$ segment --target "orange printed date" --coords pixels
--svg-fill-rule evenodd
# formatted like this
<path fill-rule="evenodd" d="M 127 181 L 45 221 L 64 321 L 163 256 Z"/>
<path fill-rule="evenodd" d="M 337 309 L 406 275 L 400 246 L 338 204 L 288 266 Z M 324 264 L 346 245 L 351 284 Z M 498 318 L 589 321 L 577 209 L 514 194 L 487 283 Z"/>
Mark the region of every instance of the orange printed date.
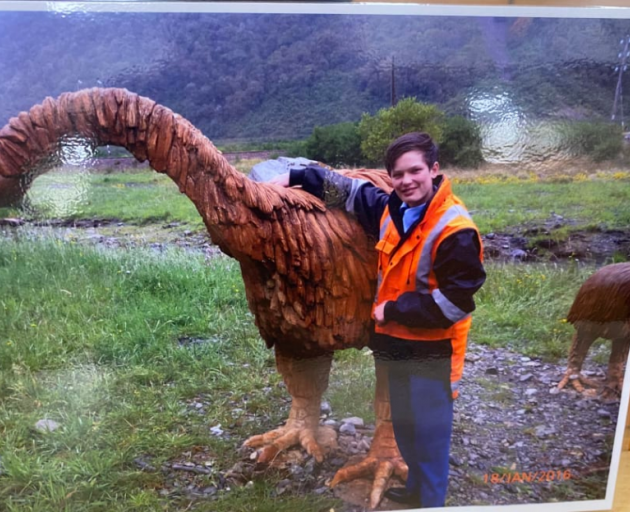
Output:
<path fill-rule="evenodd" d="M 484 483 L 496 484 L 503 483 L 507 484 L 516 483 L 537 483 L 559 481 L 570 480 L 572 476 L 570 468 L 565 470 L 532 471 L 526 472 L 511 472 L 484 474 Z"/>

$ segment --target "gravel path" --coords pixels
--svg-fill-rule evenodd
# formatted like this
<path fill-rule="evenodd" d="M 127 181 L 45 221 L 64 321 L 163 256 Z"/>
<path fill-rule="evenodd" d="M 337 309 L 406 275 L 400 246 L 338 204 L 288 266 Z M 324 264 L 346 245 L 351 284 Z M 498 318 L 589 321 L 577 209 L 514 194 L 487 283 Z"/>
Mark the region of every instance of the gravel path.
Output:
<path fill-rule="evenodd" d="M 564 366 L 525 357 L 507 349 L 492 349 L 472 344 L 469 348 L 460 398 L 457 400 L 450 466 L 448 506 L 536 503 L 604 498 L 619 403 L 605 404 L 595 398 L 582 397 L 572 390 L 556 392 L 555 385 L 564 373 Z M 339 468 L 367 453 L 374 431 L 373 425 L 364 425 L 361 418 L 338 418 L 326 402 L 322 407 L 322 421 L 333 425 L 339 433 L 339 449 L 319 465 L 299 450 L 291 450 L 277 458 L 273 471 L 282 477 L 274 492 L 281 499 L 284 494 L 321 494 L 339 497 L 346 504 L 336 512 L 358 512 L 364 510 L 371 482 L 360 480 L 331 489 L 327 485 Z M 167 497 L 196 497 L 203 501 L 218 499 L 236 486 L 252 485 L 252 481 L 265 478 L 269 469 L 257 465 L 250 450 L 243 449 L 240 460 L 231 468 L 214 468 L 211 457 L 203 450 L 185 454 L 162 468 L 168 484 L 161 492 Z M 211 403 L 207 397 L 196 397 L 185 404 L 191 414 L 204 414 Z M 604 376 L 606 366 L 594 363 L 591 356 L 585 364 L 586 374 L 596 378 Z M 228 427 L 213 426 L 208 434 L 236 439 Z M 400 509 L 384 499 L 380 510 Z M 288 411 L 287 402 L 278 405 Z"/>

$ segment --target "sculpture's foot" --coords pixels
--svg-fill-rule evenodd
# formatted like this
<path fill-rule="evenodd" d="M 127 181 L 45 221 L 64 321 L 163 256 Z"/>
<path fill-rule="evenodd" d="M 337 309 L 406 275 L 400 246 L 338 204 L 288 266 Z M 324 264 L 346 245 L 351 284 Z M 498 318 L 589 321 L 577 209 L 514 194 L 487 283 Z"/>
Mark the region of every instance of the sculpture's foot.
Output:
<path fill-rule="evenodd" d="M 622 382 L 609 380 L 604 387 L 600 395 L 600 399 L 604 402 L 608 403 L 620 401 L 622 388 Z"/>
<path fill-rule="evenodd" d="M 584 395 L 594 396 L 596 392 L 595 389 L 601 386 L 601 382 L 584 377 L 581 373 L 577 373 L 572 370 L 567 370 L 563 378 L 557 386 L 558 391 L 562 389 L 570 382 L 575 390 Z M 587 390 L 584 386 L 594 389 Z"/>
<path fill-rule="evenodd" d="M 327 426 L 317 426 L 313 427 L 297 425 L 290 419 L 286 425 L 266 433 L 253 436 L 246 440 L 244 445 L 259 450 L 256 462 L 267 464 L 272 462 L 277 456 L 281 452 L 295 446 L 300 446 L 320 464 L 324 458 L 331 450 L 337 449 L 337 437 L 334 429 Z"/>
<path fill-rule="evenodd" d="M 369 504 L 369 509 L 375 509 L 380 502 L 392 476 L 398 476 L 404 483 L 407 479 L 408 469 L 398 450 L 394 437 L 391 423 L 384 423 L 377 429 L 370 449 L 366 457 L 360 462 L 343 467 L 336 474 L 330 484 L 331 488 L 341 483 L 364 477 L 373 478 L 372 488 L 370 493 Z"/>
<path fill-rule="evenodd" d="M 624 367 L 628 358 L 628 352 L 630 348 L 630 335 L 613 339 L 612 348 L 609 360 L 608 372 L 605 385 L 600 396 L 601 400 L 605 402 L 614 402 L 620 400 L 622 391 L 625 372 Z M 630 331 L 630 322 L 628 326 Z"/>
<path fill-rule="evenodd" d="M 257 461 L 266 464 L 272 462 L 280 452 L 294 446 L 300 446 L 319 463 L 323 461 L 325 454 L 330 450 L 337 447 L 335 431 L 331 427 L 319 426 L 321 397 L 327 386 L 332 357 L 332 353 L 327 353 L 314 357 L 304 358 L 294 357 L 283 352 L 276 345 L 276 364 L 292 397 L 291 408 L 287 422 L 284 426 L 263 434 L 252 436 L 243 445 L 259 449 Z"/>
<path fill-rule="evenodd" d="M 574 389 L 584 396 L 589 398 L 593 398 L 597 397 L 604 402 L 615 402 L 620 400 L 622 387 L 622 383 L 618 379 L 610 378 L 605 382 L 600 380 L 590 379 L 585 377 L 581 374 L 567 371 L 567 372 L 556 388 L 561 390 L 570 382 Z"/>

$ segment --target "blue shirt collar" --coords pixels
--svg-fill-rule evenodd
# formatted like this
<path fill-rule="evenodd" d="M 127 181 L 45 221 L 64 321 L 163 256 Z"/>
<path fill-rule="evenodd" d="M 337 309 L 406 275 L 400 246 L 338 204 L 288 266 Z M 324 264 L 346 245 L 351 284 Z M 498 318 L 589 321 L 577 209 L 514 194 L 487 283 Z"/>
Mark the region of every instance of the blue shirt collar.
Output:
<path fill-rule="evenodd" d="M 402 216 L 403 224 L 404 231 L 407 232 L 410 227 L 420 218 L 423 212 L 426 207 L 426 203 L 415 207 L 410 207 L 405 203 L 403 202 L 400 207 L 400 211 Z"/>

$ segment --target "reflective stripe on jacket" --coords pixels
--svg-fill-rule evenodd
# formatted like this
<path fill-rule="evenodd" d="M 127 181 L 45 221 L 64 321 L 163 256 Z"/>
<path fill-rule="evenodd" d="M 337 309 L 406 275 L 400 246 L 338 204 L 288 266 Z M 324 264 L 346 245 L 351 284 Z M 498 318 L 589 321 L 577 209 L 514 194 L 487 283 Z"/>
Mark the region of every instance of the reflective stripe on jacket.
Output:
<path fill-rule="evenodd" d="M 473 229 L 478 235 L 478 230 L 463 204 L 451 191 L 450 183 L 445 176 L 422 219 L 401 243 L 401 236 L 391 220 L 388 207 L 386 207 L 381 219 L 380 239 L 376 246 L 379 256 L 377 291 L 373 308 L 383 302 L 396 300 L 402 293 L 414 291 L 423 294 L 431 294 L 433 299 L 446 317 L 452 321 L 453 325 L 447 328 L 431 328 L 411 327 L 391 320 L 380 326 L 375 326 L 375 332 L 403 339 L 425 341 L 450 339 L 452 346 L 451 371 L 451 386 L 454 398 L 458 393 L 457 388 L 462 375 L 467 336 L 471 325 L 471 316 L 457 307 L 442 294 L 433 271 L 433 264 L 440 243 L 449 236 L 463 229 Z M 483 250 L 480 249 L 479 259 L 483 258 Z"/>

